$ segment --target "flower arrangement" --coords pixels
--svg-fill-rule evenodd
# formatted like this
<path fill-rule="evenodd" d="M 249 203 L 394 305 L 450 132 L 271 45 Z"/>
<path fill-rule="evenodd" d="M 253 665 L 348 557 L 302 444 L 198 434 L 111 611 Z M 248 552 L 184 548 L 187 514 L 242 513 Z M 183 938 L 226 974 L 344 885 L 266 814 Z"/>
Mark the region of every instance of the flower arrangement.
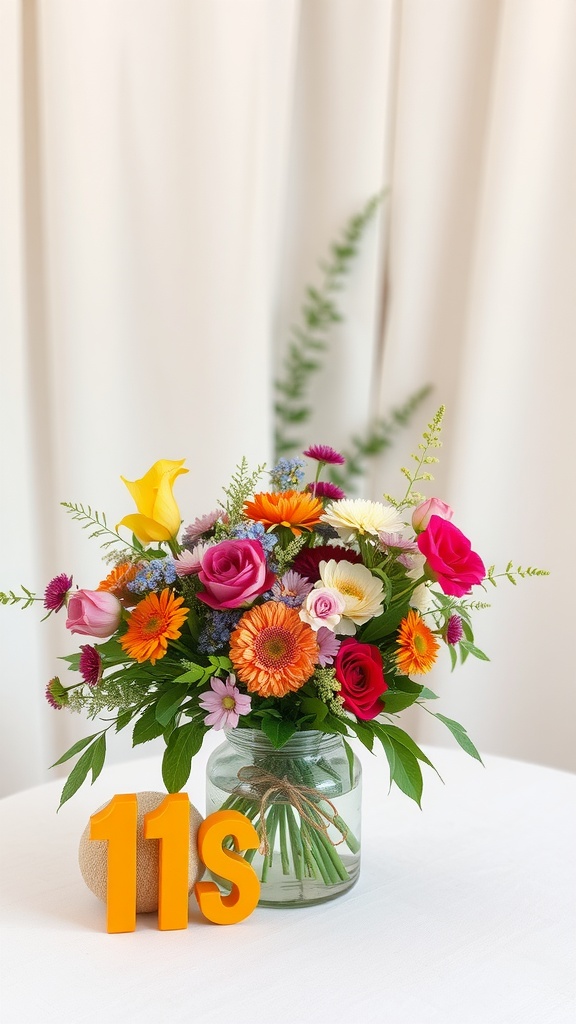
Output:
<path fill-rule="evenodd" d="M 412 704 L 424 706 L 436 697 L 421 681 L 445 647 L 453 667 L 470 655 L 488 660 L 474 642 L 470 615 L 485 604 L 470 597 L 473 588 L 496 583 L 496 576 L 543 575 L 543 570 L 508 567 L 502 575 L 488 568 L 453 521 L 453 510 L 437 497 L 425 499 L 415 485 L 431 479 L 432 450 L 439 448 L 443 406 L 425 430 L 412 470 L 402 470 L 409 485 L 400 501 L 386 494 L 384 502 L 346 498 L 338 487 L 321 479 L 323 467 L 341 464 L 344 457 L 327 445 L 312 445 L 303 455 L 316 470 L 313 480 L 304 484 L 305 459 L 281 459 L 271 472 L 268 490 L 255 490 L 264 467 L 251 474 L 243 459 L 219 507 L 183 528 L 173 489 L 178 477 L 187 472 L 182 461 L 159 460 L 139 481 L 124 481 L 137 507 L 112 530 L 103 515 L 79 504 L 63 503 L 68 512 L 101 540 L 111 568 L 95 589 L 74 589 L 72 576 L 62 573 L 49 582 L 42 600 L 27 590 L 0 595 L 2 603 L 43 601 L 48 614 L 64 612 L 69 632 L 91 639 L 63 659 L 78 679 L 66 685 L 55 675 L 46 686 L 46 699 L 53 706 L 109 718 L 98 732 L 75 743 L 55 764 L 81 754 L 65 783 L 60 806 L 74 794 L 91 770 L 93 782 L 104 765 L 107 733 L 132 727 L 134 746 L 164 736 L 163 779 L 169 793 L 180 790 L 188 780 L 192 759 L 209 730 L 259 730 L 278 749 L 300 730 L 341 735 L 348 755 L 354 737 L 371 750 L 377 740 L 388 759 L 391 781 L 419 804 L 422 791 L 421 763 L 431 763 L 410 736 L 396 724 L 397 715 Z M 433 710 L 467 754 L 481 758 L 462 726 Z M 122 527 L 131 531 L 128 540 L 118 532 Z"/>

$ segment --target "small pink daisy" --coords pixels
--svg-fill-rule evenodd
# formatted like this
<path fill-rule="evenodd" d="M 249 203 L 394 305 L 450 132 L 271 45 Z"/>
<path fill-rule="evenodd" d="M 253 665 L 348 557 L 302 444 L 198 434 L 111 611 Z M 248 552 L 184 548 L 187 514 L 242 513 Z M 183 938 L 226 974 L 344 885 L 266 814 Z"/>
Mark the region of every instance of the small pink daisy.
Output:
<path fill-rule="evenodd" d="M 406 538 L 399 532 L 393 533 L 388 533 L 384 531 L 380 531 L 378 537 L 382 548 L 387 550 L 402 551 L 406 553 L 416 552 L 419 550 L 416 541 L 412 539 Z"/>
<path fill-rule="evenodd" d="M 199 573 L 203 556 L 208 549 L 210 545 L 204 542 L 200 542 L 194 546 L 191 550 L 186 549 L 180 553 L 174 561 L 174 565 L 177 576 L 181 577 Z"/>
<path fill-rule="evenodd" d="M 307 457 L 324 464 L 337 465 L 341 465 L 345 463 L 345 458 L 333 448 L 329 445 L 317 444 L 309 447 L 303 454 Z"/>
<path fill-rule="evenodd" d="M 191 547 L 204 534 L 210 531 L 219 520 L 223 519 L 225 513 L 221 508 L 210 512 L 200 517 L 196 518 L 194 522 L 185 528 L 182 537 L 182 544 L 186 547 Z"/>
<path fill-rule="evenodd" d="M 99 653 L 94 646 L 86 644 L 80 646 L 81 653 L 79 661 L 79 670 L 86 684 L 93 687 L 97 685 L 101 678 L 102 674 L 102 660 Z"/>
<path fill-rule="evenodd" d="M 305 488 L 319 498 L 324 498 L 335 501 L 343 498 L 346 496 L 344 491 L 336 485 L 328 481 L 319 481 L 315 483 L 309 483 Z"/>
<path fill-rule="evenodd" d="M 319 648 L 318 662 L 322 668 L 333 663 L 333 661 L 338 652 L 341 642 L 335 635 L 333 631 L 325 626 L 321 626 L 316 633 L 316 638 Z"/>
<path fill-rule="evenodd" d="M 212 692 L 208 691 L 200 695 L 199 706 L 210 713 L 203 719 L 205 724 L 217 730 L 224 728 L 236 728 L 240 715 L 249 714 L 251 707 L 251 699 L 249 695 L 241 693 L 235 684 L 236 680 L 234 674 L 229 674 L 225 682 L 217 677 L 212 677 L 210 681 Z"/>
<path fill-rule="evenodd" d="M 44 601 L 44 607 L 49 611 L 57 612 L 65 605 L 67 596 L 72 586 L 73 578 L 64 573 L 62 573 L 52 579 L 48 584 L 45 590 Z"/>

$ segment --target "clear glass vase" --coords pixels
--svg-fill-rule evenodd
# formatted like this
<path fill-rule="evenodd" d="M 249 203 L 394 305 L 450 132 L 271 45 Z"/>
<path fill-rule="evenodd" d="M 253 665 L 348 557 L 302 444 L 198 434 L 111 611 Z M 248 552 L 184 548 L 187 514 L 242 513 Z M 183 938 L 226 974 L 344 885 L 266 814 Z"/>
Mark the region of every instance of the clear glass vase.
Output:
<path fill-rule="evenodd" d="M 226 731 L 226 741 L 211 754 L 207 767 L 207 815 L 222 808 L 238 810 L 250 819 L 260 836 L 260 848 L 245 853 L 261 882 L 260 907 L 293 907 L 317 904 L 341 895 L 356 882 L 360 867 L 361 766 L 356 755 L 350 766 L 341 737 L 316 731 L 296 732 L 281 749 L 275 749 L 265 735 L 257 730 L 238 729 Z"/>

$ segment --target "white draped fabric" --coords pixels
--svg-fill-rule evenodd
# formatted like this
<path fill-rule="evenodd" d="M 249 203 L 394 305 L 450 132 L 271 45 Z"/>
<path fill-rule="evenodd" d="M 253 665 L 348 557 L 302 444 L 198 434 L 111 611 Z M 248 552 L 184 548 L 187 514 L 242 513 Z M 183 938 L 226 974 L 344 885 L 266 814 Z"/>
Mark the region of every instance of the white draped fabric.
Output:
<path fill-rule="evenodd" d="M 456 508 L 455 520 L 488 564 L 545 565 L 553 575 L 476 594 L 494 606 L 476 615 L 476 639 L 492 661 L 468 663 L 452 677 L 446 655 L 429 678 L 446 715 L 464 722 L 479 749 L 575 770 L 571 515 L 575 505 L 571 426 L 576 316 L 576 5 L 570 0 L 87 0 L 0 0 L 0 99 L 1 589 L 41 589 L 56 572 L 73 572 L 76 584 L 90 588 L 101 575 L 100 550 L 59 507 L 60 500 L 84 501 L 116 522 L 133 507 L 119 477 L 137 478 L 158 458 L 186 458 L 190 472 L 177 483 L 180 508 L 187 521 L 213 507 L 242 454 L 253 464 L 271 459 L 273 372 L 306 283 L 315 281 L 317 261 L 347 219 L 384 186 L 389 191 L 340 300 L 346 320 L 332 332 L 328 363 L 313 388 L 315 410 L 308 438 L 341 446 L 374 412 L 387 413 L 426 382 L 435 389 L 409 429 L 371 471 L 366 492 L 376 498 L 403 486 L 399 472 L 436 406 L 446 403 L 445 444 L 432 490 Z M 91 724 L 44 705 L 43 688 L 72 646 L 60 617 L 40 626 L 37 610 L 0 609 L 2 701 L 0 759 L 3 793 L 43 782 L 50 763 Z M 408 718 L 418 740 L 452 742 L 423 712 Z M 109 747 L 113 760 L 127 757 L 131 740 L 120 735 Z"/>

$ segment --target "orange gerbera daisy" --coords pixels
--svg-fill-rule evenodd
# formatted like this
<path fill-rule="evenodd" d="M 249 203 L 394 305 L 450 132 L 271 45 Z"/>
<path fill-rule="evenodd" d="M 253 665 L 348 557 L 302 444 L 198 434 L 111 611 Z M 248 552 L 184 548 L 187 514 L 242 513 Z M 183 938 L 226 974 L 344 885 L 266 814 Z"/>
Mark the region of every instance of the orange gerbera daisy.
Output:
<path fill-rule="evenodd" d="M 119 600 L 134 604 L 136 599 L 134 595 L 127 587 L 128 583 L 134 579 L 139 570 L 139 566 L 129 562 L 123 562 L 114 567 L 104 580 L 98 585 L 97 590 L 110 592 L 119 598 Z"/>
<path fill-rule="evenodd" d="M 272 696 L 279 697 L 285 696 L 289 691 L 297 691 L 313 674 L 319 651 L 315 633 L 299 616 L 298 611 L 278 602 L 271 601 L 253 607 L 242 616 L 230 639 L 230 658 L 239 679 L 246 684 L 248 691 L 257 693 L 264 697 Z"/>
<path fill-rule="evenodd" d="M 429 672 L 435 662 L 439 645 L 432 632 L 416 611 L 410 610 L 400 624 L 397 640 L 399 651 L 396 656 L 397 665 L 401 671 L 407 674 L 423 674 Z"/>
<path fill-rule="evenodd" d="M 166 654 L 168 640 L 177 639 L 181 634 L 179 628 L 186 619 L 189 609 L 181 606 L 184 598 L 180 596 L 175 597 L 168 587 L 159 594 L 153 592 L 149 594 L 139 603 L 130 616 L 127 632 L 120 639 L 120 644 L 127 654 L 139 663 L 149 660 L 152 665 Z"/>
<path fill-rule="evenodd" d="M 279 492 L 255 494 L 253 501 L 246 502 L 244 506 L 244 512 L 247 517 L 255 521 L 263 523 L 267 527 L 280 525 L 289 528 L 295 536 L 300 536 L 303 530 L 310 530 L 319 522 L 324 510 L 322 501 L 311 494 L 294 490 Z"/>

